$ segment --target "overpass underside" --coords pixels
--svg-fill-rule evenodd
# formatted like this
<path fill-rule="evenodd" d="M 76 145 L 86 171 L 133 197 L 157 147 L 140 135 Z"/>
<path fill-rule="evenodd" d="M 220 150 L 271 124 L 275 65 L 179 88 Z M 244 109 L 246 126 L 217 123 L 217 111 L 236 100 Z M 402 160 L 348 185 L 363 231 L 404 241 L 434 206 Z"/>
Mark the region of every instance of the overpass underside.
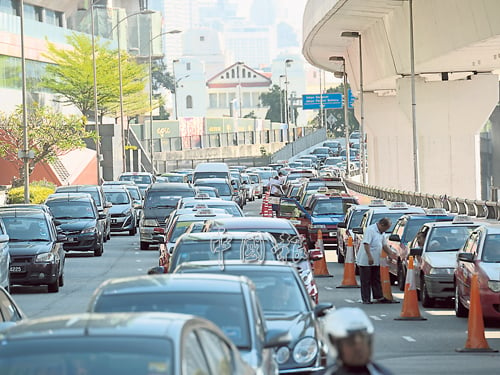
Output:
<path fill-rule="evenodd" d="M 500 67 L 500 23 L 496 20 L 500 11 L 500 0 L 413 0 L 413 15 L 415 91 L 412 96 L 412 76 L 410 46 L 410 2 L 391 0 L 308 0 L 304 17 L 304 55 L 310 63 L 328 71 L 343 71 L 343 64 L 330 62 L 331 55 L 344 57 L 348 80 L 358 98 L 355 103 L 356 116 L 361 122 L 361 66 L 363 73 L 363 94 L 364 130 L 366 134 L 368 165 L 368 183 L 403 190 L 415 190 L 414 166 L 417 159 L 420 191 L 433 194 L 443 194 L 474 199 L 485 195 L 481 180 L 481 144 L 480 133 L 498 103 L 499 87 L 497 71 Z M 342 32 L 358 32 L 358 37 L 342 37 Z M 414 139 L 417 145 L 418 157 L 414 158 Z M 416 121 L 412 120 L 414 107 Z"/>

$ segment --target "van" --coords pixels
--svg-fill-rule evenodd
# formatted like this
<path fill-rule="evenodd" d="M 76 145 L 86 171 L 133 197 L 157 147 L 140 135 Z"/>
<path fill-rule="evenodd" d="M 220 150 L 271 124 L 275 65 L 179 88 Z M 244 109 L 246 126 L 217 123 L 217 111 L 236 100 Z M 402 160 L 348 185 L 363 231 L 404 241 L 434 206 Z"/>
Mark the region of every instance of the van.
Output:
<path fill-rule="evenodd" d="M 193 175 L 192 181 L 194 182 L 198 179 L 203 178 L 203 179 L 212 178 L 221 178 L 225 179 L 229 181 L 231 180 L 231 176 L 229 168 L 226 163 L 214 162 L 208 162 L 204 163 L 199 163 L 194 170 Z"/>

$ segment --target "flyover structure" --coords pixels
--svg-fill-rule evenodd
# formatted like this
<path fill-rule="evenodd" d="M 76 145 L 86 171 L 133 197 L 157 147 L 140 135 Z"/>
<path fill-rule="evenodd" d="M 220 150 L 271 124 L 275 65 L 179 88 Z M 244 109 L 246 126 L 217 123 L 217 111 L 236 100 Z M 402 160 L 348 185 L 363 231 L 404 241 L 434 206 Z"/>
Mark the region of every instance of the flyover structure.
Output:
<path fill-rule="evenodd" d="M 356 116 L 360 119 L 360 86 L 363 81 L 364 129 L 366 136 L 368 159 L 368 183 L 397 189 L 414 191 L 417 178 L 421 192 L 475 199 L 480 198 L 481 190 L 480 143 L 479 134 L 499 101 L 500 37 L 500 0 L 376 0 L 308 0 L 304 14 L 303 55 L 313 65 L 330 72 L 341 71 L 341 64 L 332 62 L 331 56 L 345 57 L 348 80 L 358 99 L 355 103 Z M 413 60 L 411 51 L 410 10 L 413 14 Z M 418 146 L 418 158 L 414 158 L 414 145 Z M 353 38 L 344 36 L 357 33 L 359 37 Z M 412 96 L 412 81 L 416 90 Z M 412 106 L 415 111 L 415 121 L 412 114 Z M 412 60 L 414 64 L 414 75 L 412 75 Z"/>

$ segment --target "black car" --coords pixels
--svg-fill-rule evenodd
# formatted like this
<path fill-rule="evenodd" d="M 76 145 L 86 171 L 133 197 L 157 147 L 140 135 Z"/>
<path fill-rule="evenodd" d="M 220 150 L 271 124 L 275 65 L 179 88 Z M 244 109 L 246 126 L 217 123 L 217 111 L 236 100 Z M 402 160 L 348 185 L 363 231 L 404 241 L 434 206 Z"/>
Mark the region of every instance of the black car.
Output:
<path fill-rule="evenodd" d="M 61 186 L 57 187 L 55 193 L 89 193 L 94 200 L 100 214 L 106 214 L 99 219 L 102 220 L 104 225 L 104 242 L 110 239 L 111 225 L 111 220 L 109 210 L 111 208 L 112 204 L 106 200 L 106 198 L 102 186 L 98 185 L 70 185 L 66 186 Z"/>
<path fill-rule="evenodd" d="M 53 194 L 48 197 L 45 204 L 49 206 L 56 220 L 60 222 L 59 226 L 66 238 L 64 245 L 64 251 L 93 251 L 95 256 L 101 256 L 103 252 L 103 245 L 105 233 L 104 220 L 107 215 L 104 213 L 99 213 L 98 209 L 94 201 L 90 195 L 85 193 L 67 193 L 65 194 Z"/>
<path fill-rule="evenodd" d="M 59 287 L 64 285 L 64 274 L 65 254 L 63 247 L 64 235 L 58 233 L 52 217 L 41 210 L 25 209 L 0 210 L 0 216 L 4 223 L 9 237 L 9 249 L 11 258 L 10 269 L 10 285 L 48 285 L 48 292 L 59 292 Z"/>
<path fill-rule="evenodd" d="M 275 261 L 267 261 L 262 264 L 227 260 L 222 268 L 218 261 L 186 262 L 177 267 L 174 273 L 217 273 L 239 276 L 245 276 L 252 280 L 255 285 L 257 294 L 262 307 L 268 328 L 288 331 L 291 337 L 289 344 L 276 347 L 276 358 L 279 365 L 280 374 L 293 373 L 314 373 L 323 371 L 327 361 L 326 341 L 322 334 L 322 329 L 317 318 L 323 316 L 327 310 L 334 306 L 330 303 L 322 303 L 314 306 L 304 286 L 296 269 L 290 265 Z"/>

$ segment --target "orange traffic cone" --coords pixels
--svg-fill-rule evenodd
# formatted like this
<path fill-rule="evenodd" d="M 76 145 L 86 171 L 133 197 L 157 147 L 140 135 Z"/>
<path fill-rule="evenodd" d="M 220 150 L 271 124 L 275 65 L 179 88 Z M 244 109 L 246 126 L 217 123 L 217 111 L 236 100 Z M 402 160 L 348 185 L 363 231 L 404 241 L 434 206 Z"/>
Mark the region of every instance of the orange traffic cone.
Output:
<path fill-rule="evenodd" d="M 315 248 L 319 250 L 323 255 L 320 259 L 314 262 L 313 269 L 313 273 L 315 277 L 333 277 L 331 274 L 330 276 L 327 266 L 325 258 L 325 254 L 324 250 L 323 239 L 321 230 L 318 230 L 317 236 L 317 240 L 315 246 Z"/>
<path fill-rule="evenodd" d="M 405 288 L 404 293 L 404 298 L 400 317 L 394 319 L 397 320 L 428 320 L 421 316 L 419 310 L 417 293 L 415 281 L 414 268 L 414 263 L 413 256 L 409 256 L 408 267 L 406 278 Z"/>
<path fill-rule="evenodd" d="M 260 215 L 265 215 L 267 208 L 267 207 L 269 200 L 269 192 L 266 192 L 263 197 L 261 207 Z"/>
<path fill-rule="evenodd" d="M 344 267 L 344 272 L 343 279 L 341 285 L 337 286 L 337 288 L 359 288 L 355 275 L 354 253 L 353 246 L 353 240 L 351 236 L 349 236 L 347 242 L 347 247 L 345 256 Z"/>
<path fill-rule="evenodd" d="M 497 352 L 498 350 L 491 349 L 488 344 L 485 337 L 483 316 L 480 298 L 478 275 L 474 273 L 471 280 L 470 302 L 470 306 L 468 320 L 468 337 L 464 348 L 455 350 L 459 352 Z"/>
<path fill-rule="evenodd" d="M 394 300 L 392 293 L 392 291 L 389 272 L 389 267 L 387 257 L 381 254 L 380 261 L 380 277 L 382 288 L 383 296 L 387 301 L 391 301 L 393 303 L 399 303 L 399 301 Z"/>

